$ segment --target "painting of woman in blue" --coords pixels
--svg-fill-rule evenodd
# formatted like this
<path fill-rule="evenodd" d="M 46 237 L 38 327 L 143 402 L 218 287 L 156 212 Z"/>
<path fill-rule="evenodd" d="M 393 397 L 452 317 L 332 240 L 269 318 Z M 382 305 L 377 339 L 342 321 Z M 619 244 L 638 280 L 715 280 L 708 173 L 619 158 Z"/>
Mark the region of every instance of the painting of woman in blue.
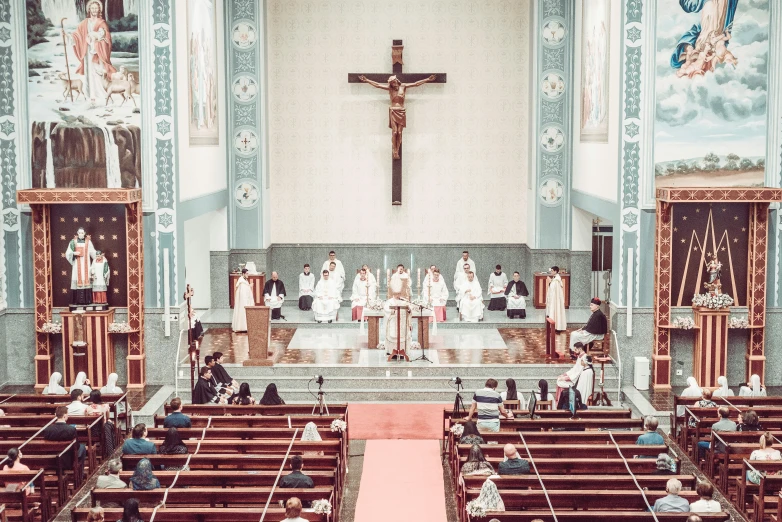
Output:
<path fill-rule="evenodd" d="M 707 72 L 713 72 L 717 64 L 726 63 L 736 65 L 739 61 L 728 49 L 733 22 L 739 0 L 679 0 L 680 7 L 687 13 L 700 13 L 700 22 L 695 24 L 681 37 L 671 58 L 670 62 L 678 77 L 692 78 L 698 75 L 703 75 Z"/>

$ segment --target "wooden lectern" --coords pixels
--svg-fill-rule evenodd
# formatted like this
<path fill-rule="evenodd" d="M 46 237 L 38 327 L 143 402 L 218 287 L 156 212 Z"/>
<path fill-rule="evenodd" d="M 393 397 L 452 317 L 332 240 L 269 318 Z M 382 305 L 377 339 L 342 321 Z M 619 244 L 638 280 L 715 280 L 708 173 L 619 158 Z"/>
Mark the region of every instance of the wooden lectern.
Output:
<path fill-rule="evenodd" d="M 249 354 L 249 358 L 243 362 L 243 366 L 273 366 L 273 361 L 269 356 L 269 349 L 271 345 L 271 308 L 264 306 L 247 306 L 245 308 L 247 323 Z"/>
<path fill-rule="evenodd" d="M 534 274 L 533 293 L 533 304 L 536 309 L 545 309 L 548 286 L 548 281 L 549 273 L 537 272 Z M 560 272 L 560 276 L 563 284 L 563 288 L 565 304 L 565 308 L 569 310 L 570 298 L 570 273 L 564 272 Z"/>
<path fill-rule="evenodd" d="M 62 324 L 63 370 L 63 377 L 64 383 L 73 383 L 77 374 L 82 371 L 86 373 L 93 388 L 99 388 L 107 384 L 108 375 L 115 372 L 115 353 L 113 343 L 108 331 L 108 325 L 114 321 L 114 308 L 104 311 L 80 312 L 61 312 Z"/>
<path fill-rule="evenodd" d="M 702 388 L 712 388 L 718 386 L 717 381 L 718 377 L 726 374 L 728 338 L 728 331 L 730 308 L 713 309 L 693 306 L 694 320 L 697 328 L 694 342 L 693 361 L 693 375 Z"/>
<path fill-rule="evenodd" d="M 405 322 L 405 328 L 409 328 L 409 313 L 410 311 L 408 305 L 402 306 L 390 306 L 389 308 L 396 311 L 396 322 L 397 338 L 396 345 L 388 357 L 387 361 L 392 361 L 395 357 L 403 358 L 408 363 L 410 359 L 406 352 L 406 345 L 403 349 L 401 342 L 402 329 L 400 320 L 402 311 L 408 315 Z M 405 332 L 405 339 L 407 339 L 407 332 Z"/>

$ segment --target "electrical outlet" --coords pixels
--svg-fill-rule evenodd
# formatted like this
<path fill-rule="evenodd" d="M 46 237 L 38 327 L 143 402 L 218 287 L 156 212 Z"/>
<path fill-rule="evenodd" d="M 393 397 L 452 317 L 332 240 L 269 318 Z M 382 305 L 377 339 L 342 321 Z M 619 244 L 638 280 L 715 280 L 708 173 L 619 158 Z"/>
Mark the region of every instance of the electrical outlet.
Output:
<path fill-rule="evenodd" d="M 683 370 L 679 369 L 677 369 L 676 372 L 676 376 L 682 376 L 683 374 Z"/>

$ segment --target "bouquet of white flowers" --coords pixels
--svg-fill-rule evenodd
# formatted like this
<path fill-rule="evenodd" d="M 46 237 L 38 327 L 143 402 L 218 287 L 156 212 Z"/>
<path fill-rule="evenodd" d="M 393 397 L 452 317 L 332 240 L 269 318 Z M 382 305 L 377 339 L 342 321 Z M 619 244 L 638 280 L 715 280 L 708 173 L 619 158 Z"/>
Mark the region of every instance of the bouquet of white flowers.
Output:
<path fill-rule="evenodd" d="M 482 502 L 480 502 L 476 499 L 467 503 L 466 508 L 467 513 L 472 517 L 486 517 L 486 512 L 485 507 Z"/>
<path fill-rule="evenodd" d="M 332 510 L 332 507 L 329 501 L 325 499 L 320 499 L 322 500 L 317 500 L 312 502 L 311 506 L 314 513 L 319 514 L 330 514 Z"/>
<path fill-rule="evenodd" d="M 58 334 L 62 332 L 62 323 L 46 322 L 41 327 L 41 331 L 44 333 L 54 334 Z"/>
<path fill-rule="evenodd" d="M 744 317 L 731 317 L 729 323 L 729 328 L 734 329 L 744 329 L 749 328 L 748 318 Z"/>
<path fill-rule="evenodd" d="M 451 433 L 452 433 L 457 437 L 461 437 L 463 433 L 464 429 L 464 428 L 463 424 L 459 423 L 453 425 L 450 429 Z"/>
<path fill-rule="evenodd" d="M 120 322 L 111 322 L 108 327 L 108 331 L 111 333 L 128 333 L 132 331 L 131 327 L 128 323 Z"/>
<path fill-rule="evenodd" d="M 343 433 L 346 429 L 347 425 L 345 421 L 340 419 L 335 419 L 331 424 L 331 431 L 334 432 L 338 432 Z"/>
<path fill-rule="evenodd" d="M 674 319 L 672 324 L 674 328 L 689 330 L 694 328 L 695 326 L 694 320 L 690 317 L 678 317 Z"/>
<path fill-rule="evenodd" d="M 733 298 L 727 294 L 716 294 L 708 293 L 706 294 L 695 294 L 692 301 L 693 305 L 699 307 L 704 307 L 712 309 L 719 309 L 731 306 L 734 302 Z"/>

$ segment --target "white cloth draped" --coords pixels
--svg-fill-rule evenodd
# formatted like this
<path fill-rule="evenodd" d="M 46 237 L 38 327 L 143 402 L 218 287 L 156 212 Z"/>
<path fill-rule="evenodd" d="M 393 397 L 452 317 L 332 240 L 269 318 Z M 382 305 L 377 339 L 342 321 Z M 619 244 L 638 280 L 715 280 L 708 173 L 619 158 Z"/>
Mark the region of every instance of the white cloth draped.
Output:
<path fill-rule="evenodd" d="M 335 320 L 338 312 L 340 300 L 338 296 L 337 287 L 331 279 L 328 280 L 321 278 L 318 283 L 315 289 L 315 298 L 312 306 L 316 321 Z"/>
<path fill-rule="evenodd" d="M 566 330 L 567 324 L 565 316 L 565 310 L 564 287 L 560 276 L 557 274 L 552 278 L 547 291 L 546 306 L 546 316 L 552 318 L 555 322 L 555 328 L 559 331 Z"/>
<path fill-rule="evenodd" d="M 594 372 L 593 368 L 587 366 L 581 373 L 575 388 L 580 392 L 583 403 L 586 404 L 587 400 L 591 397 L 593 390 Z"/>
<path fill-rule="evenodd" d="M 271 294 L 264 294 L 264 299 L 265 305 L 274 309 L 279 308 L 283 305 L 285 294 L 277 294 L 277 286 L 276 282 L 272 284 L 271 290 Z"/>
<path fill-rule="evenodd" d="M 750 379 L 750 386 L 742 386 L 739 391 L 739 396 L 754 397 L 763 397 L 767 395 L 766 390 L 761 385 L 759 375 L 753 374 Z"/>
<path fill-rule="evenodd" d="M 390 353 L 397 348 L 397 339 L 399 336 L 399 348 L 408 352 L 411 347 L 412 337 L 409 311 L 410 307 L 408 302 L 395 298 L 387 299 L 384 305 L 384 310 L 386 315 L 385 336 L 385 348 L 387 353 Z M 403 307 L 398 310 L 394 308 L 396 306 Z"/>
<path fill-rule="evenodd" d="M 106 385 L 101 388 L 100 391 L 103 394 L 119 394 L 123 393 L 123 390 L 117 386 L 118 376 L 116 373 L 110 373 L 108 377 Z"/>
<path fill-rule="evenodd" d="M 507 296 L 507 309 L 513 310 L 522 309 L 526 309 L 526 302 L 525 297 L 517 294 L 514 286 L 511 291 Z"/>
<path fill-rule="evenodd" d="M 89 385 L 85 384 L 86 379 L 87 381 L 87 376 L 85 372 L 78 372 L 74 382 L 70 389 L 71 392 L 75 389 L 79 389 L 86 394 L 90 393 L 92 389 Z"/>
<path fill-rule="evenodd" d="M 232 330 L 235 332 L 242 332 L 247 331 L 247 323 L 245 307 L 255 305 L 252 288 L 248 280 L 244 277 L 239 277 L 235 283 L 234 306 L 232 321 Z"/>
<path fill-rule="evenodd" d="M 557 379 L 557 386 L 561 388 L 569 388 L 573 386 L 578 380 L 584 370 L 584 366 L 582 364 L 582 359 L 588 356 L 584 353 L 576 360 L 573 367 L 564 374 L 567 375 L 568 379 Z"/>
<path fill-rule="evenodd" d="M 463 321 L 470 322 L 476 322 L 483 316 L 484 304 L 482 298 L 482 290 L 478 281 L 474 278 L 472 282 L 468 280 L 461 286 L 462 296 L 459 302 L 459 310 Z"/>

